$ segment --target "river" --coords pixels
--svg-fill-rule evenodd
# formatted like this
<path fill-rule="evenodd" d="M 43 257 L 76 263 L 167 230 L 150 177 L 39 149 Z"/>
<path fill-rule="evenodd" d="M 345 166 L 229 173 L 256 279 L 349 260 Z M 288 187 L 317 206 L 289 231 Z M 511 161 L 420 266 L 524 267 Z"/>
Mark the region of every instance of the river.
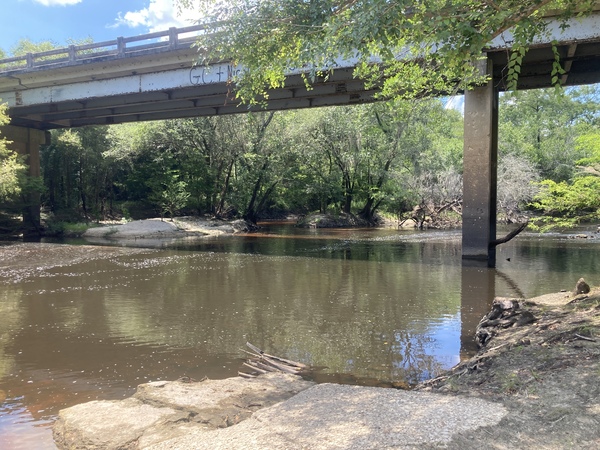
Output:
<path fill-rule="evenodd" d="M 0 250 L 21 249 L 18 258 L 0 262 L 0 449 L 53 449 L 50 426 L 61 408 L 96 399 L 119 399 L 131 395 L 139 383 L 187 376 L 197 379 L 234 377 L 242 367 L 244 344 L 248 341 L 271 353 L 315 366 L 314 380 L 372 385 L 413 384 L 433 376 L 474 353 L 473 329 L 495 296 L 534 296 L 571 288 L 581 276 L 593 285 L 600 284 L 600 234 L 581 240 L 562 234 L 540 235 L 524 233 L 516 239 L 497 248 L 497 269 L 461 264 L 460 232 L 419 232 L 388 229 L 332 230 L 302 230 L 285 224 L 271 224 L 254 234 L 155 242 L 132 241 L 134 248 L 80 245 L 85 241 L 54 243 L 0 245 Z"/>

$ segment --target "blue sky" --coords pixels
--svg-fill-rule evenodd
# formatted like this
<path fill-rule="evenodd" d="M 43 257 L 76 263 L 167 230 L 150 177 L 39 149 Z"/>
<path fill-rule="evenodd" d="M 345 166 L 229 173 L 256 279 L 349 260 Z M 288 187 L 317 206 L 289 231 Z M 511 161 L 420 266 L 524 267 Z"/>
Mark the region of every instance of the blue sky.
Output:
<path fill-rule="evenodd" d="M 189 12 L 183 17 L 178 16 L 173 0 L 2 0 L 0 35 L 0 48 L 8 54 L 22 37 L 37 42 L 49 40 L 60 46 L 66 45 L 68 39 L 80 40 L 90 37 L 96 42 L 113 40 L 120 36 L 133 36 L 154 31 L 165 30 L 172 26 L 187 26 L 195 16 Z"/>

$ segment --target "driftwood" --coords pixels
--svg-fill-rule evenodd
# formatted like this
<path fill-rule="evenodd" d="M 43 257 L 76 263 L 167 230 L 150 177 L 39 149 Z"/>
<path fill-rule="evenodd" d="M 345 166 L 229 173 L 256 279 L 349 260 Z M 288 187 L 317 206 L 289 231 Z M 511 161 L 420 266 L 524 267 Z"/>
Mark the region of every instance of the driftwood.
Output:
<path fill-rule="evenodd" d="M 496 297 L 493 302 L 491 311 L 483 317 L 476 329 L 476 335 L 475 340 L 480 348 L 485 347 L 496 333 L 495 329 L 526 325 L 536 321 L 536 319 L 530 311 L 520 309 L 520 304 L 518 300 L 506 298 Z"/>
<path fill-rule="evenodd" d="M 596 340 L 592 338 L 588 337 L 575 333 L 575 335 L 574 333 L 575 338 L 592 342 L 596 342 Z"/>
<path fill-rule="evenodd" d="M 519 227 L 512 231 L 502 238 L 497 239 L 493 241 L 489 244 L 490 247 L 494 247 L 507 242 L 511 240 L 523 231 L 528 226 L 529 222 L 530 221 L 525 221 L 527 222 L 522 223 Z"/>
<path fill-rule="evenodd" d="M 298 375 L 309 370 L 309 366 L 301 363 L 265 353 L 265 352 L 252 344 L 248 342 L 246 344 L 253 352 L 243 351 L 252 357 L 242 364 L 251 369 L 252 369 L 253 373 L 238 372 L 239 375 L 245 378 L 253 378 L 258 375 L 270 372 L 280 372 Z"/>

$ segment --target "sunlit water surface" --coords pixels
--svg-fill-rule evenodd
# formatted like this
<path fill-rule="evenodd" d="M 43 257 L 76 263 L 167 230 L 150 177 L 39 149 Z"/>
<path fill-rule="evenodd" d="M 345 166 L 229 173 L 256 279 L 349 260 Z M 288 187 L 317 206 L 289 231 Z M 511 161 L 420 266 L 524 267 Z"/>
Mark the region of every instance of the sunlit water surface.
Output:
<path fill-rule="evenodd" d="M 600 239 L 574 239 L 565 235 L 524 235 L 498 248 L 496 270 L 461 264 L 459 232 L 412 232 L 389 230 L 300 230 L 290 226 L 268 225 L 260 234 L 163 242 L 137 241 L 132 245 L 156 247 L 140 254 L 109 257 L 25 274 L 17 279 L 0 278 L 0 449 L 53 449 L 50 426 L 61 408 L 96 399 L 118 399 L 131 395 L 138 384 L 158 379 L 176 379 L 184 375 L 197 379 L 235 377 L 245 356 L 241 350 L 247 340 L 271 353 L 319 367 L 312 376 L 315 380 L 375 385 L 401 381 L 412 384 L 435 375 L 474 353 L 472 333 L 480 317 L 487 311 L 494 296 L 532 296 L 572 288 L 580 276 L 598 285 Z"/>

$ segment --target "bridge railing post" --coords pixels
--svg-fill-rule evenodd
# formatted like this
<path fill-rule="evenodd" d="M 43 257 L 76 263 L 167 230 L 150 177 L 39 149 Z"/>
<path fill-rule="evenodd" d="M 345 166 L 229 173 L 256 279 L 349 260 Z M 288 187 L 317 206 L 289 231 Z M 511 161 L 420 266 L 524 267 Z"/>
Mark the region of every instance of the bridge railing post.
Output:
<path fill-rule="evenodd" d="M 34 64 L 34 58 L 32 53 L 27 53 L 26 58 L 27 68 L 33 68 Z"/>
<path fill-rule="evenodd" d="M 169 29 L 169 48 L 174 49 L 177 47 L 178 43 L 178 35 L 177 28 L 173 27 L 172 27 L 170 28 Z"/>
<path fill-rule="evenodd" d="M 69 57 L 69 61 L 74 63 L 75 62 L 76 62 L 77 57 L 77 53 L 76 46 L 75 45 L 71 45 L 70 44 L 68 53 Z"/>
<path fill-rule="evenodd" d="M 117 51 L 119 56 L 123 56 L 125 55 L 126 45 L 125 41 L 123 37 L 118 37 L 117 40 Z"/>

